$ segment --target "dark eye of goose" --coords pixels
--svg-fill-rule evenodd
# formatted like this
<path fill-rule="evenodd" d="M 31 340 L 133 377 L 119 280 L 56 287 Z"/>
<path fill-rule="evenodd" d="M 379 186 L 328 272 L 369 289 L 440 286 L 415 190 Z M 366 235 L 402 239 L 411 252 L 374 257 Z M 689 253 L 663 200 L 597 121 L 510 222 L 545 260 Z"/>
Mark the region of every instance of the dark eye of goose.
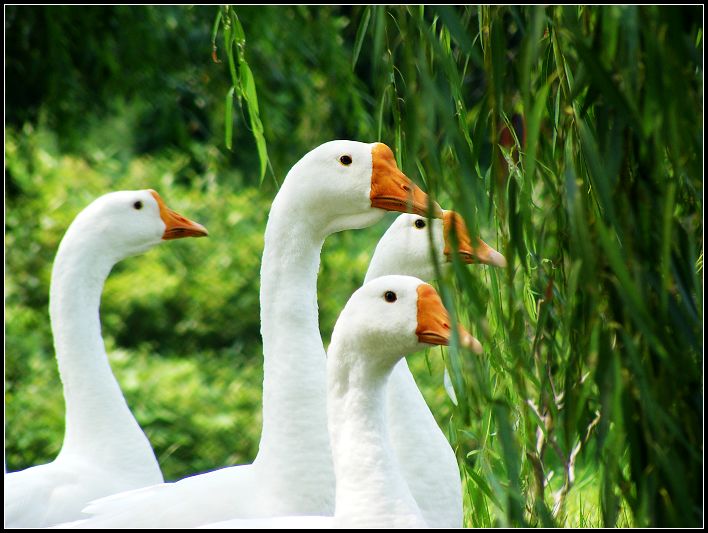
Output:
<path fill-rule="evenodd" d="M 397 295 L 392 291 L 386 291 L 384 295 L 385 300 L 390 303 L 394 303 L 397 299 Z"/>
<path fill-rule="evenodd" d="M 142 209 L 143 205 L 142 201 L 135 201 L 133 205 L 134 209 L 138 210 Z"/>
<path fill-rule="evenodd" d="M 425 221 L 422 219 L 416 219 L 414 224 L 416 228 L 421 229 L 425 227 L 426 225 Z"/>
<path fill-rule="evenodd" d="M 351 156 L 349 155 L 342 155 L 339 159 L 340 163 L 346 166 L 350 165 L 353 161 Z"/>

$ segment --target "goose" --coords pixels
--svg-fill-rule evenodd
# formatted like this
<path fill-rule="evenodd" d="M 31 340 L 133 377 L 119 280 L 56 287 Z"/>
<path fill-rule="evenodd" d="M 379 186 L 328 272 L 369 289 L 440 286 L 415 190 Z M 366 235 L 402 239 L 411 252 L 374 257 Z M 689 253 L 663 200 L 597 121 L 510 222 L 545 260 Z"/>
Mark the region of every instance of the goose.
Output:
<path fill-rule="evenodd" d="M 428 205 L 428 197 L 399 170 L 393 152 L 386 144 L 338 140 L 324 143 L 303 156 L 290 170 L 272 204 L 265 232 L 261 269 L 260 305 L 264 363 L 262 418 L 263 422 L 258 454 L 252 464 L 228 467 L 186 478 L 174 483 L 161 484 L 111 496 L 91 503 L 84 511 L 92 517 L 72 527 L 192 527 L 239 517 L 247 518 L 298 515 L 331 515 L 334 511 L 335 483 L 327 424 L 326 401 L 326 356 L 318 325 L 317 284 L 321 250 L 327 236 L 338 231 L 367 227 L 381 220 L 386 211 L 442 214 L 438 204 Z"/>
<path fill-rule="evenodd" d="M 432 527 L 463 527 L 463 504 L 459 469 L 455 453 L 433 416 L 416 384 L 404 357 L 395 365 L 387 387 L 388 430 L 402 472 L 427 523 Z M 462 217 L 453 211 L 445 210 L 442 219 L 430 219 L 414 214 L 400 214 L 378 242 L 365 277 L 365 283 L 378 277 L 394 274 L 408 275 L 428 281 L 436 278 L 434 262 L 445 257 L 450 258 L 455 247 L 451 234 L 454 230 L 457 237 L 457 250 L 463 262 L 485 264 L 500 267 L 506 267 L 505 258 L 481 239 L 471 240 Z"/>
<path fill-rule="evenodd" d="M 333 516 L 294 516 L 255 520 L 239 519 L 210 524 L 208 528 L 413 528 L 430 527 L 413 494 L 401 469 L 397 454 L 389 434 L 388 385 L 393 369 L 404 356 L 432 345 L 447 345 L 450 338 L 450 320 L 439 296 L 433 287 L 414 277 L 393 275 L 377 278 L 365 284 L 353 294 L 342 311 L 334 328 L 327 356 L 327 403 L 328 423 L 336 480 L 336 502 Z M 480 344 L 470 335 L 460 328 L 461 338 L 469 347 Z"/>
<path fill-rule="evenodd" d="M 91 500 L 114 493 L 158 483 L 163 479 L 158 463 L 148 440 L 133 416 L 111 371 L 101 334 L 99 307 L 104 282 L 115 264 L 127 257 L 145 252 L 164 240 L 208 235 L 205 227 L 181 216 L 167 207 L 159 195 L 153 190 L 111 192 L 96 199 L 75 218 L 60 243 L 52 269 L 50 296 L 50 317 L 56 355 L 66 403 L 65 434 L 61 451 L 53 462 L 5 475 L 5 525 L 9 527 L 42 527 L 80 518 L 82 508 Z"/>

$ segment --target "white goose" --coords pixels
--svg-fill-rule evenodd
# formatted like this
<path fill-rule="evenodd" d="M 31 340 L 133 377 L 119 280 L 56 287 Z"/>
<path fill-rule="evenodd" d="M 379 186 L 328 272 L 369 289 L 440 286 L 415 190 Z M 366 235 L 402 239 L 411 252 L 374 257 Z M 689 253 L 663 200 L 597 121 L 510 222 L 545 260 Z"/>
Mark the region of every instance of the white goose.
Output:
<path fill-rule="evenodd" d="M 334 474 L 327 430 L 325 353 L 318 326 L 317 283 L 321 249 L 326 237 L 335 232 L 369 226 L 380 220 L 385 210 L 426 212 L 428 198 L 398 169 L 392 151 L 382 143 L 369 144 L 342 140 L 325 143 L 305 155 L 288 173 L 272 205 L 265 233 L 265 244 L 261 268 L 261 327 L 264 354 L 263 425 L 258 454 L 253 464 L 226 468 L 187 478 L 175 483 L 163 484 L 109 497 L 92 503 L 84 511 L 93 516 L 76 527 L 190 527 L 238 517 L 262 517 L 312 514 L 331 515 L 334 510 Z"/>
<path fill-rule="evenodd" d="M 401 470 L 397 454 L 389 436 L 388 390 L 387 383 L 396 364 L 406 355 L 420 350 L 426 346 L 448 344 L 450 336 L 449 317 L 438 295 L 433 287 L 416 278 L 407 276 L 383 276 L 367 283 L 353 294 L 336 323 L 327 355 L 327 402 L 328 422 L 336 479 L 336 505 L 333 517 L 311 516 L 294 516 L 255 520 L 233 520 L 212 524 L 208 528 L 416 528 L 429 526 Z M 461 329 L 461 337 L 469 344 L 476 343 L 476 339 Z"/>
<path fill-rule="evenodd" d="M 400 359 L 392 372 L 387 391 L 388 425 L 391 440 L 402 472 L 427 524 L 433 527 L 463 527 L 463 507 L 459 467 L 453 450 L 434 418 L 414 380 L 405 359 Z M 455 231 L 458 251 L 462 260 L 468 263 L 479 263 L 502 267 L 507 266 L 504 257 L 480 239 L 471 240 L 462 218 L 453 211 L 445 211 L 442 219 L 427 219 L 419 215 L 403 214 L 396 219 L 378 243 L 366 274 L 365 283 L 381 276 L 396 274 L 408 275 L 429 281 L 436 278 L 433 255 L 439 263 L 456 249 L 450 234 Z"/>
<path fill-rule="evenodd" d="M 133 416 L 111 371 L 101 335 L 99 311 L 100 299 L 104 283 L 113 266 L 126 257 L 144 252 L 167 239 L 207 235 L 206 228 L 168 209 L 155 190 L 111 192 L 95 200 L 76 217 L 60 243 L 53 267 L 50 294 L 50 316 L 56 354 L 66 405 L 66 428 L 62 449 L 54 462 L 5 475 L 5 525 L 9 527 L 42 527 L 82 517 L 81 509 L 91 500 L 114 493 L 161 482 L 162 475 L 149 442 Z"/>

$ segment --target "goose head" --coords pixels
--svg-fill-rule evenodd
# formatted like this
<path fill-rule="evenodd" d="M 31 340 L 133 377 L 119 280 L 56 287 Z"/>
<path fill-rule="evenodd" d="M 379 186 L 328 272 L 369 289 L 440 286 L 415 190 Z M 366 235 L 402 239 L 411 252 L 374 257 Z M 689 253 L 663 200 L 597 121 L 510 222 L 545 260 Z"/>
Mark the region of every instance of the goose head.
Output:
<path fill-rule="evenodd" d="M 302 212 L 302 219 L 306 219 L 326 235 L 346 229 L 357 229 L 371 225 L 381 219 L 385 211 L 413 212 L 423 215 L 428 213 L 428 197 L 398 168 L 392 150 L 383 143 L 367 143 L 345 140 L 338 140 L 325 143 L 312 150 L 296 163 L 286 177 L 280 192 L 287 198 L 289 211 L 297 210 Z M 442 212 L 437 204 L 433 204 L 430 209 L 434 216 L 441 216 Z"/>
<path fill-rule="evenodd" d="M 378 243 L 371 262 L 369 278 L 395 273 L 413 276 L 426 280 L 435 279 L 435 271 L 431 253 L 431 246 L 436 258 L 450 262 L 456 249 L 461 260 L 468 264 L 485 264 L 500 267 L 506 267 L 505 257 L 479 238 L 472 239 L 461 216 L 453 211 L 445 210 L 441 219 L 428 219 L 424 216 L 413 214 L 403 214 L 397 217 Z"/>
<path fill-rule="evenodd" d="M 412 276 L 390 275 L 377 278 L 365 284 L 353 294 L 340 315 L 332 335 L 332 344 L 347 345 L 352 348 L 351 352 L 361 354 L 375 354 L 376 360 L 362 363 L 383 370 L 391 369 L 401 357 L 429 346 L 448 345 L 452 334 L 450 318 L 437 291 L 430 285 Z M 481 344 L 459 325 L 458 334 L 461 344 L 477 352 L 481 352 Z"/>
<path fill-rule="evenodd" d="M 200 224 L 186 218 L 167 207 L 165 203 L 156 191 L 149 190 L 121 191 L 105 194 L 94 201 L 78 215 L 67 232 L 67 236 L 71 235 L 84 245 L 89 245 L 95 252 L 112 258 L 117 261 L 146 251 L 163 241 L 187 237 L 199 237 L 208 235 L 206 228 Z"/>

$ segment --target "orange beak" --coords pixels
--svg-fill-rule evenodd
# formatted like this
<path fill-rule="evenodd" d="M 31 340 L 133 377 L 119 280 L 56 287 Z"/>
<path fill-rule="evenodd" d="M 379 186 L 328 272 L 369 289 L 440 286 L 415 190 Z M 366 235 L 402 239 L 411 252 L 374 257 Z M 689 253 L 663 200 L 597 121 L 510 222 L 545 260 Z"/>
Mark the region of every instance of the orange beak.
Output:
<path fill-rule="evenodd" d="M 428 216 L 429 197 L 407 177 L 398 167 L 392 151 L 388 146 L 382 143 L 375 143 L 372 149 L 372 158 L 373 162 L 370 199 L 372 207 L 383 209 L 390 211 L 409 212 L 424 216 Z M 439 219 L 442 215 L 442 210 L 438 204 L 433 201 L 432 206 L 432 215 Z"/>
<path fill-rule="evenodd" d="M 417 327 L 416 332 L 419 342 L 434 345 L 448 345 L 451 334 L 449 316 L 438 294 L 431 285 L 424 283 L 417 288 L 418 297 L 417 304 Z M 459 325 L 458 329 L 460 344 L 477 353 L 482 353 L 482 346 L 476 338 Z"/>
<path fill-rule="evenodd" d="M 150 190 L 152 195 L 158 203 L 161 218 L 165 224 L 166 228 L 162 238 L 164 240 L 169 240 L 188 237 L 199 237 L 208 236 L 208 232 L 206 228 L 200 224 L 184 217 L 173 210 L 169 209 L 156 191 Z"/>
<path fill-rule="evenodd" d="M 465 225 L 463 218 L 454 211 L 448 210 L 443 213 L 444 242 L 445 242 L 444 252 L 449 261 L 452 253 L 453 245 L 451 235 L 453 226 L 458 246 L 458 252 L 465 263 L 469 264 L 480 263 L 500 267 L 507 267 L 507 262 L 503 255 L 491 247 L 481 239 L 477 238 L 474 246 Z"/>

